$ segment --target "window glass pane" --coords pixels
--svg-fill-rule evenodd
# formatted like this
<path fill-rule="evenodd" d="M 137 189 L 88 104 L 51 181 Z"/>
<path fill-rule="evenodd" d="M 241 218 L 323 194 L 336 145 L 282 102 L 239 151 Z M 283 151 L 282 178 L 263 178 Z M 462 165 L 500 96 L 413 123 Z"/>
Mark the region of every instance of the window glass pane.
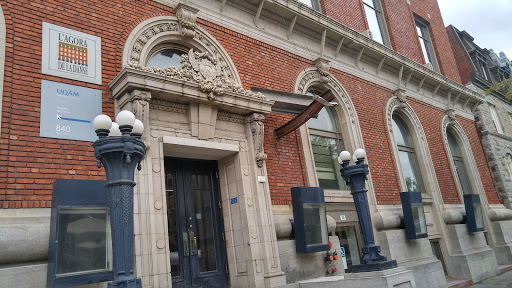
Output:
<path fill-rule="evenodd" d="M 111 270 L 112 261 L 111 238 L 110 222 L 108 212 L 108 208 L 62 208 L 59 210 L 58 223 L 58 235 L 56 269 L 56 277 Z"/>
<path fill-rule="evenodd" d="M 374 7 L 374 5 L 373 0 L 363 0 L 364 3 L 372 7 Z"/>
<path fill-rule="evenodd" d="M 393 115 L 392 120 L 393 118 L 393 132 L 397 145 L 411 148 L 413 147 L 413 143 L 407 128 L 405 124 L 397 115 Z"/>
<path fill-rule="evenodd" d="M 459 180 L 459 182 L 462 188 L 463 192 L 463 194 L 472 194 L 472 192 L 468 176 L 466 171 L 465 166 L 462 160 L 454 159 L 454 162 Z"/>
<path fill-rule="evenodd" d="M 312 0 L 298 0 L 298 1 L 307 5 L 311 7 L 313 6 L 312 4 Z"/>
<path fill-rule="evenodd" d="M 317 175 L 320 187 L 327 189 L 345 190 L 347 189 L 344 182 L 339 172 L 341 168 L 337 160 L 338 154 L 337 143 L 336 139 L 315 135 L 311 135 L 311 142 Z"/>
<path fill-rule="evenodd" d="M 209 174 L 192 174 L 191 182 L 192 190 L 192 196 L 194 200 L 196 227 L 197 233 L 193 236 L 197 238 L 190 241 L 196 241 L 197 245 L 197 251 L 199 258 L 199 264 L 200 272 L 214 271 L 217 270 L 216 259 L 216 255 L 213 216 L 214 210 L 212 206 L 210 195 L 211 189 Z"/>
<path fill-rule="evenodd" d="M 484 228 L 482 210 L 481 203 L 473 203 L 473 208 L 475 217 L 476 227 L 479 228 Z"/>
<path fill-rule="evenodd" d="M 356 235 L 356 230 L 355 226 L 338 226 L 335 231 L 335 233 L 338 237 L 340 242 L 340 246 L 345 249 L 345 255 L 347 264 L 347 268 L 351 268 L 354 265 L 360 265 L 360 252 Z"/>
<path fill-rule="evenodd" d="M 382 33 L 378 20 L 379 15 L 377 11 L 370 7 L 366 5 L 364 5 L 366 16 L 370 30 L 371 31 L 373 40 L 374 40 L 384 45 L 383 40 Z"/>
<path fill-rule="evenodd" d="M 493 122 L 495 128 L 498 133 L 503 133 L 503 129 L 502 128 L 501 123 L 499 120 L 496 110 L 493 106 L 489 106 L 489 109 L 491 113 L 491 115 Z"/>
<path fill-rule="evenodd" d="M 421 180 L 418 173 L 416 157 L 414 153 L 403 151 L 399 151 L 400 164 L 401 164 L 407 187 L 408 192 L 422 192 L 423 189 Z"/>
<path fill-rule="evenodd" d="M 451 133 L 452 132 L 447 131 L 447 136 L 450 149 L 451 153 L 453 157 L 462 157 L 462 154 L 458 146 L 457 142 Z"/>
<path fill-rule="evenodd" d="M 412 203 L 411 206 L 412 206 L 412 210 L 414 222 L 415 230 L 417 234 L 420 234 L 427 233 L 426 222 L 426 221 L 424 213 L 424 209 L 423 204 L 417 203 Z"/>
<path fill-rule="evenodd" d="M 429 43 L 425 40 L 421 38 L 420 39 L 420 43 L 425 63 L 432 63 L 432 61 L 430 59 L 429 54 L 427 48 L 427 47 Z"/>
<path fill-rule="evenodd" d="M 168 235 L 170 252 L 171 274 L 173 276 L 180 276 L 180 263 L 179 259 L 178 238 L 178 233 L 176 221 L 177 210 L 176 208 L 177 204 L 176 193 L 176 175 L 175 171 L 171 171 L 166 173 L 166 179 L 167 206 L 168 231 Z"/>
<path fill-rule="evenodd" d="M 510 154 L 506 154 L 506 158 L 509 174 L 512 179 L 512 156 Z"/>
<path fill-rule="evenodd" d="M 312 118 L 308 120 L 307 124 L 309 128 L 313 128 L 321 130 L 334 132 L 338 132 L 337 126 L 335 122 L 335 117 L 333 117 L 333 113 L 332 109 L 328 109 L 328 107 L 326 107 L 321 109 L 317 118 Z"/>
<path fill-rule="evenodd" d="M 182 51 L 174 49 L 166 49 L 159 52 L 152 57 L 148 62 L 146 66 L 148 67 L 165 68 L 169 67 L 170 66 L 177 67 L 181 67 L 181 56 L 183 53 Z"/>
<path fill-rule="evenodd" d="M 303 204 L 304 214 L 304 227 L 306 238 L 306 246 L 320 245 L 328 243 L 328 237 L 326 220 L 325 205 L 323 204 Z"/>

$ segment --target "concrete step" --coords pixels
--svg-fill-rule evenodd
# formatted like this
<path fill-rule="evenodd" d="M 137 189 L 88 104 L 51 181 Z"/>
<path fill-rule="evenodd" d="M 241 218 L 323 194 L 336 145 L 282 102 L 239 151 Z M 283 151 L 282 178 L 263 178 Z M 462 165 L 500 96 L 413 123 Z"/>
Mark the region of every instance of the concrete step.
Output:
<path fill-rule="evenodd" d="M 447 280 L 447 284 L 448 288 L 463 288 L 471 286 L 473 283 L 471 279 L 454 279 L 448 278 Z"/>
<path fill-rule="evenodd" d="M 334 288 L 341 287 L 341 282 L 344 278 L 344 276 L 331 276 L 327 277 L 323 277 L 306 280 L 299 281 L 295 283 L 282 286 L 279 286 L 279 288 L 330 288 Z"/>

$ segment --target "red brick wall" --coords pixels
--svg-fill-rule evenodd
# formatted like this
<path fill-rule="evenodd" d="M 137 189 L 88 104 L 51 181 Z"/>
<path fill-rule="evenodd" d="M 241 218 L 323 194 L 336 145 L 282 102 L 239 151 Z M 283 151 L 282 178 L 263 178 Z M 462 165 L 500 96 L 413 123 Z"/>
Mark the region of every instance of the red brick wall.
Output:
<path fill-rule="evenodd" d="M 151 1 L 133 1 L 111 0 L 107 6 L 103 1 L 88 1 L 86 5 L 81 2 L 59 0 L 6 2 L 0 0 L 7 22 L 7 41 L 2 128 L 0 147 L 0 208 L 49 207 L 53 180 L 58 178 L 87 179 L 104 179 L 102 169 L 97 169 L 90 142 L 72 141 L 39 137 L 40 84 L 43 79 L 103 90 L 104 110 L 113 117 L 113 99 L 108 85 L 121 69 L 121 59 L 124 42 L 133 28 L 143 20 L 159 15 L 174 15 L 170 8 Z M 345 73 L 331 69 L 331 73 L 343 84 L 355 106 L 358 113 L 373 180 L 379 204 L 400 203 L 398 179 L 385 126 L 383 111 L 387 100 L 392 95 L 391 91 Z M 304 69 L 314 65 L 310 61 L 198 18 L 198 23 L 220 42 L 233 60 L 245 88 L 259 87 L 292 92 L 298 74 Z M 51 23 L 102 37 L 103 85 L 95 85 L 41 74 L 41 21 Z M 295 186 L 307 185 L 299 135 L 296 131 L 277 142 L 270 133 L 288 120 L 290 116 L 270 113 L 265 121 L 265 151 L 268 155 L 267 166 L 273 204 L 290 204 L 289 188 Z M 439 137 L 438 119 L 428 120 L 442 112 L 422 103 L 423 123 L 432 134 L 428 144 L 436 143 L 435 137 Z M 434 155 L 437 173 L 444 161 L 441 156 Z M 441 183 L 446 187 L 453 178 Z M 473 149 L 483 157 L 483 150 Z M 480 168 L 485 176 L 485 162 Z"/>
<path fill-rule="evenodd" d="M 438 64 L 442 74 L 455 81 L 461 83 L 460 76 L 456 67 L 453 52 L 451 49 L 443 20 L 436 0 L 411 0 L 410 6 L 405 1 L 381 0 L 386 19 L 387 26 L 391 40 L 393 49 L 413 60 L 424 65 L 424 62 L 414 20 L 414 13 L 422 18 L 429 23 L 429 29 Z"/>
<path fill-rule="evenodd" d="M 458 116 L 457 121 L 462 127 L 470 143 L 473 154 L 484 189 L 485 193 L 490 204 L 499 204 L 500 201 L 493 182 L 486 159 L 481 140 L 479 136 L 475 122 Z M 478 193 L 475 190 L 474 193 Z"/>
<path fill-rule="evenodd" d="M 290 189 L 293 187 L 304 186 L 308 186 L 304 162 L 301 139 L 298 130 L 289 134 L 278 140 L 275 138 L 274 130 L 280 127 L 294 117 L 290 115 L 277 114 L 273 113 L 266 116 L 265 123 L 265 130 L 264 149 L 268 157 L 266 163 L 268 178 L 272 201 L 272 205 L 291 205 L 291 196 Z"/>
<path fill-rule="evenodd" d="M 367 23 L 362 0 L 346 0 L 342 1 L 330 0 L 320 0 L 320 4 L 323 14 L 337 21 L 358 32 L 362 32 L 369 29 Z"/>
<path fill-rule="evenodd" d="M 471 65 L 471 61 L 464 47 L 456 33 L 453 26 L 449 25 L 446 29 L 453 52 L 455 57 L 456 63 L 461 79 L 461 83 L 464 84 L 471 82 L 471 72 L 473 72 L 473 66 Z"/>
<path fill-rule="evenodd" d="M 23 0 L 19 1 L 0 1 L 6 19 L 7 29 L 7 39 L 2 119 L 2 132 L 0 142 L 0 208 L 50 207 L 53 179 L 104 179 L 103 169 L 97 169 L 91 142 L 72 141 L 39 137 L 40 99 L 41 79 L 98 89 L 102 90 L 104 102 L 103 111 L 113 116 L 113 102 L 110 90 L 107 86 L 120 70 L 121 56 L 124 40 L 132 29 L 144 19 L 160 15 L 172 15 L 172 9 L 152 1 L 132 1 L 114 0 L 107 2 L 97 0 L 87 1 L 71 1 L 55 0 L 35 1 Z M 41 37 L 42 21 L 102 37 L 102 59 L 103 85 L 98 85 L 85 83 L 41 74 Z"/>
<path fill-rule="evenodd" d="M 386 126 L 385 113 L 385 107 L 388 100 L 392 95 L 392 91 L 381 87 L 372 83 L 342 72 L 334 70 L 332 73 L 344 87 L 351 99 L 357 112 L 361 129 L 371 175 L 374 188 L 378 204 L 397 204 L 401 203 L 399 193 L 401 193 L 395 163 L 392 153 Z"/>
<path fill-rule="evenodd" d="M 409 98 L 407 100 L 417 115 L 423 127 L 434 167 L 438 182 L 444 203 L 449 204 L 457 204 L 461 203 L 458 194 L 454 180 L 452 171 L 448 163 L 448 158 L 446 152 L 442 135 L 441 121 L 445 115 L 444 111 L 440 109 L 416 100 Z"/>

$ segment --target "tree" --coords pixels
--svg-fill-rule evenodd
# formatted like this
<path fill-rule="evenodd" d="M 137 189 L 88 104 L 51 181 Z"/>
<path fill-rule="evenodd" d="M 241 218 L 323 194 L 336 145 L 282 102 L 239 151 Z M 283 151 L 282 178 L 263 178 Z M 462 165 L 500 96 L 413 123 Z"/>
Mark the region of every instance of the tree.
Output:
<path fill-rule="evenodd" d="M 496 92 L 500 91 L 504 92 L 507 99 L 512 99 L 512 76 L 511 74 L 508 78 L 504 78 L 501 82 L 496 82 L 487 89 L 485 93 L 486 95 L 490 95 L 492 92 Z"/>

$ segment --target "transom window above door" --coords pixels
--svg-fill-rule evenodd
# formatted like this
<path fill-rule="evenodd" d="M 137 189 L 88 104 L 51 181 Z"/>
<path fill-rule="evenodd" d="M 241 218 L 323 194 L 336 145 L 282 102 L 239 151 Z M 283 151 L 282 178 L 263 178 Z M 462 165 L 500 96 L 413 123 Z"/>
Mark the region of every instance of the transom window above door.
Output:
<path fill-rule="evenodd" d="M 172 49 L 166 48 L 168 49 L 162 49 L 153 54 L 147 63 L 146 67 L 166 68 L 171 66 L 174 67 L 181 68 L 181 55 L 185 53 L 185 52 L 178 49 L 170 48 Z"/>

